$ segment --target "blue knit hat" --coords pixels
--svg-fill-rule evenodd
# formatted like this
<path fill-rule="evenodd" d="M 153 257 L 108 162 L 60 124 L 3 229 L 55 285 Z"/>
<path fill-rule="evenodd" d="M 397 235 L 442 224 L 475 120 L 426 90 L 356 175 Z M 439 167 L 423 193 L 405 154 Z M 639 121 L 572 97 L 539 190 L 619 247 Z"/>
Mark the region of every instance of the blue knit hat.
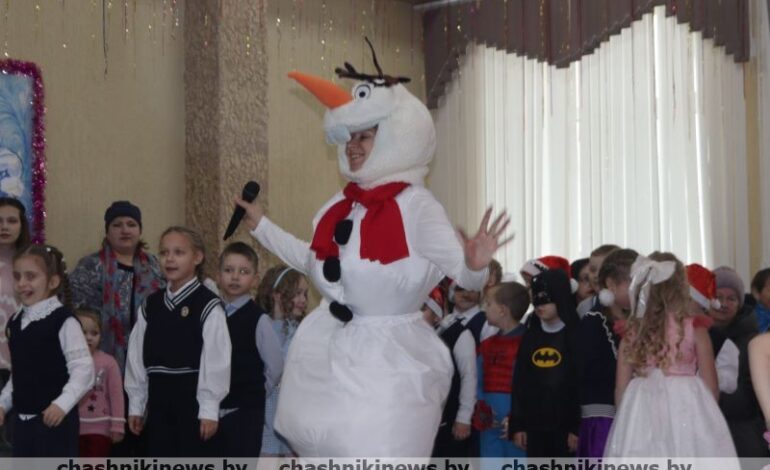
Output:
<path fill-rule="evenodd" d="M 141 212 L 139 208 L 128 201 L 114 201 L 106 211 L 104 217 L 106 231 L 110 224 L 115 219 L 119 217 L 129 217 L 135 220 L 139 225 L 141 229 L 142 225 Z"/>

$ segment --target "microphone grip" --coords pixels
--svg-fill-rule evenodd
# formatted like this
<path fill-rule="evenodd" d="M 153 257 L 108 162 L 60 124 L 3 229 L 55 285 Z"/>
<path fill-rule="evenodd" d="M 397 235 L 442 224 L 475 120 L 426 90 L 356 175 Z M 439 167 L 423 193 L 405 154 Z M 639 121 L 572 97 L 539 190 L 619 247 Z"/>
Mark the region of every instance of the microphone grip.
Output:
<path fill-rule="evenodd" d="M 224 235 L 223 240 L 227 240 L 235 231 L 245 215 L 245 209 L 237 205 L 236 206 Z M 247 202 L 253 202 L 256 198 L 260 190 L 258 183 L 251 181 L 244 186 L 242 193 L 242 199 Z"/>

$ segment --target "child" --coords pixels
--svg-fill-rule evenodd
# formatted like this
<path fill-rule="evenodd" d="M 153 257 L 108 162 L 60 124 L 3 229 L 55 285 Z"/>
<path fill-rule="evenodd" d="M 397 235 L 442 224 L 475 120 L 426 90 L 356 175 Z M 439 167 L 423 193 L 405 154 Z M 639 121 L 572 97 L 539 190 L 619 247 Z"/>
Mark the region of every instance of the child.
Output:
<path fill-rule="evenodd" d="M 271 317 L 251 299 L 250 291 L 258 286 L 258 254 L 244 242 L 236 242 L 227 246 L 220 256 L 219 269 L 219 289 L 224 302 L 228 328 L 232 345 L 232 362 L 229 394 L 221 403 L 219 430 L 214 438 L 213 443 L 218 455 L 236 457 L 258 457 L 262 440 L 266 393 L 278 385 L 283 367 L 283 357 L 281 345 L 272 325 Z"/>
<path fill-rule="evenodd" d="M 431 291 L 425 303 L 421 309 L 423 315 L 423 319 L 434 329 L 438 327 L 445 314 L 445 296 L 441 285 L 439 284 Z"/>
<path fill-rule="evenodd" d="M 733 393 L 720 393 L 719 406 L 728 424 L 739 457 L 769 457 L 767 444 L 762 437 L 765 427 L 752 383 L 753 379 L 750 369 L 748 348 L 749 342 L 758 334 L 758 324 L 754 309 L 744 303 L 745 290 L 743 280 L 735 270 L 729 267 L 723 266 L 712 270 L 715 277 L 716 293 L 720 306 L 719 310 L 712 308 L 709 313 L 714 322 L 711 329 L 718 331 L 735 343 L 739 350 L 739 366 L 737 388 Z"/>
<path fill-rule="evenodd" d="M 601 295 L 607 305 L 597 305 L 583 317 L 580 323 L 578 338 L 578 371 L 581 412 L 580 436 L 577 457 L 603 457 L 607 439 L 616 410 L 614 397 L 617 354 L 620 338 L 615 332 L 615 326 L 625 319 L 625 313 L 630 307 L 628 294 L 631 266 L 638 256 L 636 251 L 629 249 L 618 249 L 611 252 L 604 260 L 599 271 L 599 284 L 602 288 Z"/>
<path fill-rule="evenodd" d="M 18 304 L 14 292 L 13 259 L 16 254 L 30 243 L 29 225 L 24 205 L 17 199 L 10 197 L 0 197 L 0 325 L 7 325 L 8 321 L 18 310 Z M 0 330 L 0 388 L 7 383 L 10 376 L 10 354 L 4 326 Z M 0 426 L 0 441 L 4 449 L 10 449 L 10 445 L 6 443 L 11 439 L 9 426 Z"/>
<path fill-rule="evenodd" d="M 701 317 L 693 317 L 688 314 L 689 295 L 684 266 L 672 254 L 653 253 L 649 259 L 641 256 L 634 263 L 631 270 L 630 301 L 631 308 L 625 335 L 620 344 L 616 378 L 616 402 L 619 408 L 607 442 L 605 457 L 735 457 L 736 453 L 727 425 L 716 403 L 717 383 L 713 352 L 707 330 Z"/>
<path fill-rule="evenodd" d="M 757 272 L 751 282 L 751 289 L 752 295 L 757 302 L 754 309 L 757 320 L 760 333 L 767 332 L 770 328 L 770 268 L 766 268 Z"/>
<path fill-rule="evenodd" d="M 129 401 L 129 427 L 132 433 L 139 435 L 144 429 L 144 415 L 147 414 L 147 455 L 155 457 L 197 456 L 206 453 L 204 444 L 217 432 L 220 402 L 229 393 L 231 346 L 224 309 L 216 296 L 201 284 L 205 254 L 204 244 L 199 234 L 187 228 L 175 226 L 167 229 L 161 236 L 159 257 L 162 271 L 168 283 L 165 291 L 158 291 L 147 297 L 138 311 L 136 323 L 132 331 L 129 342 L 125 386 Z"/>
<path fill-rule="evenodd" d="M 439 329 L 439 336 L 450 350 L 454 369 L 449 393 L 443 409 L 432 452 L 432 457 L 471 457 L 473 442 L 471 438 L 471 419 L 476 400 L 477 370 L 476 344 L 472 331 L 463 322 L 463 317 L 456 315 L 455 319 Z M 454 296 L 456 309 L 466 313 L 473 305 L 477 311 L 478 292 L 466 291 L 458 288 Z M 476 313 L 474 318 L 485 318 L 483 314 Z"/>
<path fill-rule="evenodd" d="M 493 287 L 498 285 L 502 282 L 503 274 L 503 270 L 501 265 L 496 259 L 492 259 L 488 266 L 489 270 L 489 275 L 486 283 L 483 289 L 482 295 L 486 296 L 489 290 Z"/>
<path fill-rule="evenodd" d="M 109 457 L 113 443 L 122 442 L 126 422 L 124 406 L 123 385 L 119 367 L 114 357 L 103 352 L 98 349 L 101 337 L 101 319 L 99 314 L 94 310 L 82 308 L 76 311 L 76 317 L 80 322 L 90 352 L 93 359 L 95 371 L 95 382 L 93 387 L 81 400 L 79 406 L 80 428 L 79 457 Z"/>
<path fill-rule="evenodd" d="M 562 269 L 550 269 L 542 272 L 532 279 L 532 302 L 535 307 L 535 315 L 531 315 L 527 323 L 527 330 L 523 336 L 514 370 L 508 435 L 513 437 L 514 444 L 526 450 L 528 457 L 563 457 L 575 452 L 580 416 L 577 388 L 576 345 L 576 324 L 578 320 L 568 276 Z"/>
<path fill-rule="evenodd" d="M 503 423 L 510 411 L 513 372 L 521 341 L 526 329 L 520 322 L 530 305 L 529 293 L 524 285 L 514 282 L 505 282 L 490 289 L 485 299 L 484 307 L 487 321 L 499 329 L 498 333 L 482 342 L 478 351 L 482 365 L 479 371 L 479 381 L 480 391 L 474 415 L 474 427 L 480 431 L 480 457 L 520 457 L 525 455 L 523 450 L 500 436 Z"/>
<path fill-rule="evenodd" d="M 602 288 L 599 283 L 598 277 L 601 266 L 605 258 L 613 251 L 621 247 L 613 244 L 605 244 L 596 248 L 590 253 L 588 267 L 589 280 L 596 295 L 583 300 L 577 307 L 578 317 L 583 318 L 589 310 L 600 308 L 598 294 Z"/>
<path fill-rule="evenodd" d="M 534 277 L 547 270 L 561 270 L 565 272 L 571 280 L 571 268 L 568 260 L 560 256 L 549 255 L 527 261 L 520 269 L 520 274 L 524 280 L 527 287 L 531 287 L 532 281 Z M 570 280 L 570 284 L 571 290 L 576 291 L 578 286 Z"/>
<path fill-rule="evenodd" d="M 736 344 L 731 340 L 719 329 L 711 327 L 708 331 L 715 357 L 715 364 L 718 386 L 720 393 L 733 394 L 738 386 L 738 380 L 740 365 L 740 351 Z M 686 266 L 686 273 L 689 286 L 690 299 L 688 313 L 692 316 L 707 315 L 711 309 L 719 309 L 721 305 L 716 298 L 716 285 L 715 276 L 712 271 L 699 264 L 691 264 Z"/>
<path fill-rule="evenodd" d="M 461 288 L 456 282 L 452 281 L 449 286 L 449 292 L 448 299 L 453 305 L 452 311 L 441 323 L 439 327 L 439 333 L 445 330 L 459 320 L 471 333 L 475 342 L 476 349 L 481 342 L 497 333 L 497 330 L 488 323 L 484 314 L 481 310 L 480 304 L 481 292 L 468 290 Z"/>
<path fill-rule="evenodd" d="M 260 285 L 258 292 L 258 300 L 261 307 L 266 311 L 271 313 L 273 329 L 278 337 L 282 355 L 284 361 L 295 333 L 306 311 L 307 305 L 308 284 L 306 278 L 299 272 L 282 264 L 269 270 Z M 286 442 L 276 434 L 273 428 L 279 393 L 279 384 L 275 383 L 274 387 L 268 391 L 268 395 L 265 406 L 265 422 L 262 436 L 261 451 L 261 456 L 292 456 L 293 452 Z"/>
<path fill-rule="evenodd" d="M 577 284 L 577 289 L 575 292 L 575 300 L 578 305 L 585 300 L 592 297 L 595 293 L 592 286 L 589 271 L 589 258 L 582 258 L 574 261 L 570 264 L 570 273 L 571 277 Z"/>
<path fill-rule="evenodd" d="M 30 241 L 29 226 L 24 205 L 16 199 L 8 197 L 0 197 L 0 325 L 6 325 L 8 321 L 19 308 L 14 295 L 13 259 L 17 252 L 26 247 Z M 0 332 L 0 374 L 2 379 L 0 383 L 5 383 L 10 373 L 10 357 L 4 327 Z"/>
<path fill-rule="evenodd" d="M 13 406 L 17 412 L 14 424 L 14 434 L 13 457 L 74 457 L 78 455 L 78 422 L 77 403 L 94 383 L 94 366 L 80 325 L 68 307 L 62 304 L 57 294 L 64 294 L 65 302 L 69 304 L 69 297 L 66 268 L 60 252 L 51 246 L 31 245 L 17 254 L 14 263 L 15 291 L 23 306 L 11 319 L 6 329 L 11 353 L 13 374 L 0 395 L 0 424 L 4 422 L 5 415 Z"/>

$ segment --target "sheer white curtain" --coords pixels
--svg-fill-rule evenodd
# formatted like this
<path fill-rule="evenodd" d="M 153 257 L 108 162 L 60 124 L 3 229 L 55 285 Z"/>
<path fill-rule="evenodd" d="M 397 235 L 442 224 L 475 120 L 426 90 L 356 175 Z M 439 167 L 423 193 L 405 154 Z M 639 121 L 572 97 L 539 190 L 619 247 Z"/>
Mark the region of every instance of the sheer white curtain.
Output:
<path fill-rule="evenodd" d="M 526 259 L 553 253 L 573 259 L 586 256 L 595 246 L 611 242 L 646 253 L 658 249 L 673 251 L 685 262 L 700 262 L 712 267 L 727 263 L 747 277 L 749 266 L 745 120 L 742 66 L 699 34 L 667 17 L 662 6 L 610 39 L 595 52 L 564 70 L 480 45 L 470 45 L 463 63 L 435 112 L 439 144 L 430 186 L 446 207 L 451 219 L 472 229 L 488 204 L 509 211 L 516 238 L 498 257 L 508 271 L 516 271 Z"/>
<path fill-rule="evenodd" d="M 770 26 L 768 22 L 767 0 L 753 0 L 750 2 L 752 23 L 752 58 L 756 59 L 758 74 L 759 111 L 760 181 L 760 201 L 762 236 L 762 250 L 761 267 L 770 266 L 770 187 L 768 183 L 770 179 Z"/>

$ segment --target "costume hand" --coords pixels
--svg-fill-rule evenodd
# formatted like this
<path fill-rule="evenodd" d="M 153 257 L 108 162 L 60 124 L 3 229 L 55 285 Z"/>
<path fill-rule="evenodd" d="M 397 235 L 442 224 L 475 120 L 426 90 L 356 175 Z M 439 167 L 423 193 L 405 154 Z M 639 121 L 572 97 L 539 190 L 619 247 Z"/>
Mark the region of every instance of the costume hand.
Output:
<path fill-rule="evenodd" d="M 0 426 L 4 426 L 5 416 L 6 413 L 4 408 L 2 407 L 0 407 Z"/>
<path fill-rule="evenodd" d="M 514 444 L 521 448 L 521 449 L 526 450 L 527 446 L 527 436 L 526 432 L 516 432 L 515 434 L 514 432 L 513 440 Z"/>
<path fill-rule="evenodd" d="M 256 201 L 250 203 L 245 201 L 239 197 L 236 197 L 234 201 L 239 206 L 245 210 L 245 213 L 243 221 L 251 232 L 258 226 L 258 225 L 265 212 L 262 204 L 255 200 Z"/>
<path fill-rule="evenodd" d="M 213 420 L 201 419 L 200 422 L 200 436 L 203 441 L 206 441 L 213 437 L 217 431 L 218 427 L 218 422 Z"/>
<path fill-rule="evenodd" d="M 142 434 L 143 428 L 143 417 L 139 416 L 129 416 L 128 421 L 129 429 L 133 434 L 138 435 Z"/>
<path fill-rule="evenodd" d="M 124 438 L 124 433 L 115 432 L 111 432 L 110 435 L 112 443 L 117 443 L 121 442 Z"/>
<path fill-rule="evenodd" d="M 579 440 L 578 436 L 572 433 L 569 433 L 567 439 L 567 446 L 570 453 L 576 452 L 578 445 Z"/>
<path fill-rule="evenodd" d="M 49 427 L 55 427 L 59 425 L 63 420 L 66 414 L 61 408 L 56 405 L 52 403 L 43 411 L 42 415 L 45 426 L 46 425 Z"/>
<path fill-rule="evenodd" d="M 487 267 L 497 249 L 503 246 L 513 239 L 513 235 L 499 242 L 500 238 L 509 224 L 510 220 L 505 212 L 501 213 L 494 221 L 491 226 L 488 226 L 492 211 L 491 207 L 487 209 L 480 224 L 478 232 L 470 239 L 463 230 L 458 230 L 465 256 L 465 261 L 468 268 L 474 271 L 478 271 Z"/>
<path fill-rule="evenodd" d="M 463 440 L 469 437 L 471 432 L 471 428 L 470 424 L 466 424 L 458 422 L 455 422 L 452 431 L 453 435 L 456 440 Z"/>

